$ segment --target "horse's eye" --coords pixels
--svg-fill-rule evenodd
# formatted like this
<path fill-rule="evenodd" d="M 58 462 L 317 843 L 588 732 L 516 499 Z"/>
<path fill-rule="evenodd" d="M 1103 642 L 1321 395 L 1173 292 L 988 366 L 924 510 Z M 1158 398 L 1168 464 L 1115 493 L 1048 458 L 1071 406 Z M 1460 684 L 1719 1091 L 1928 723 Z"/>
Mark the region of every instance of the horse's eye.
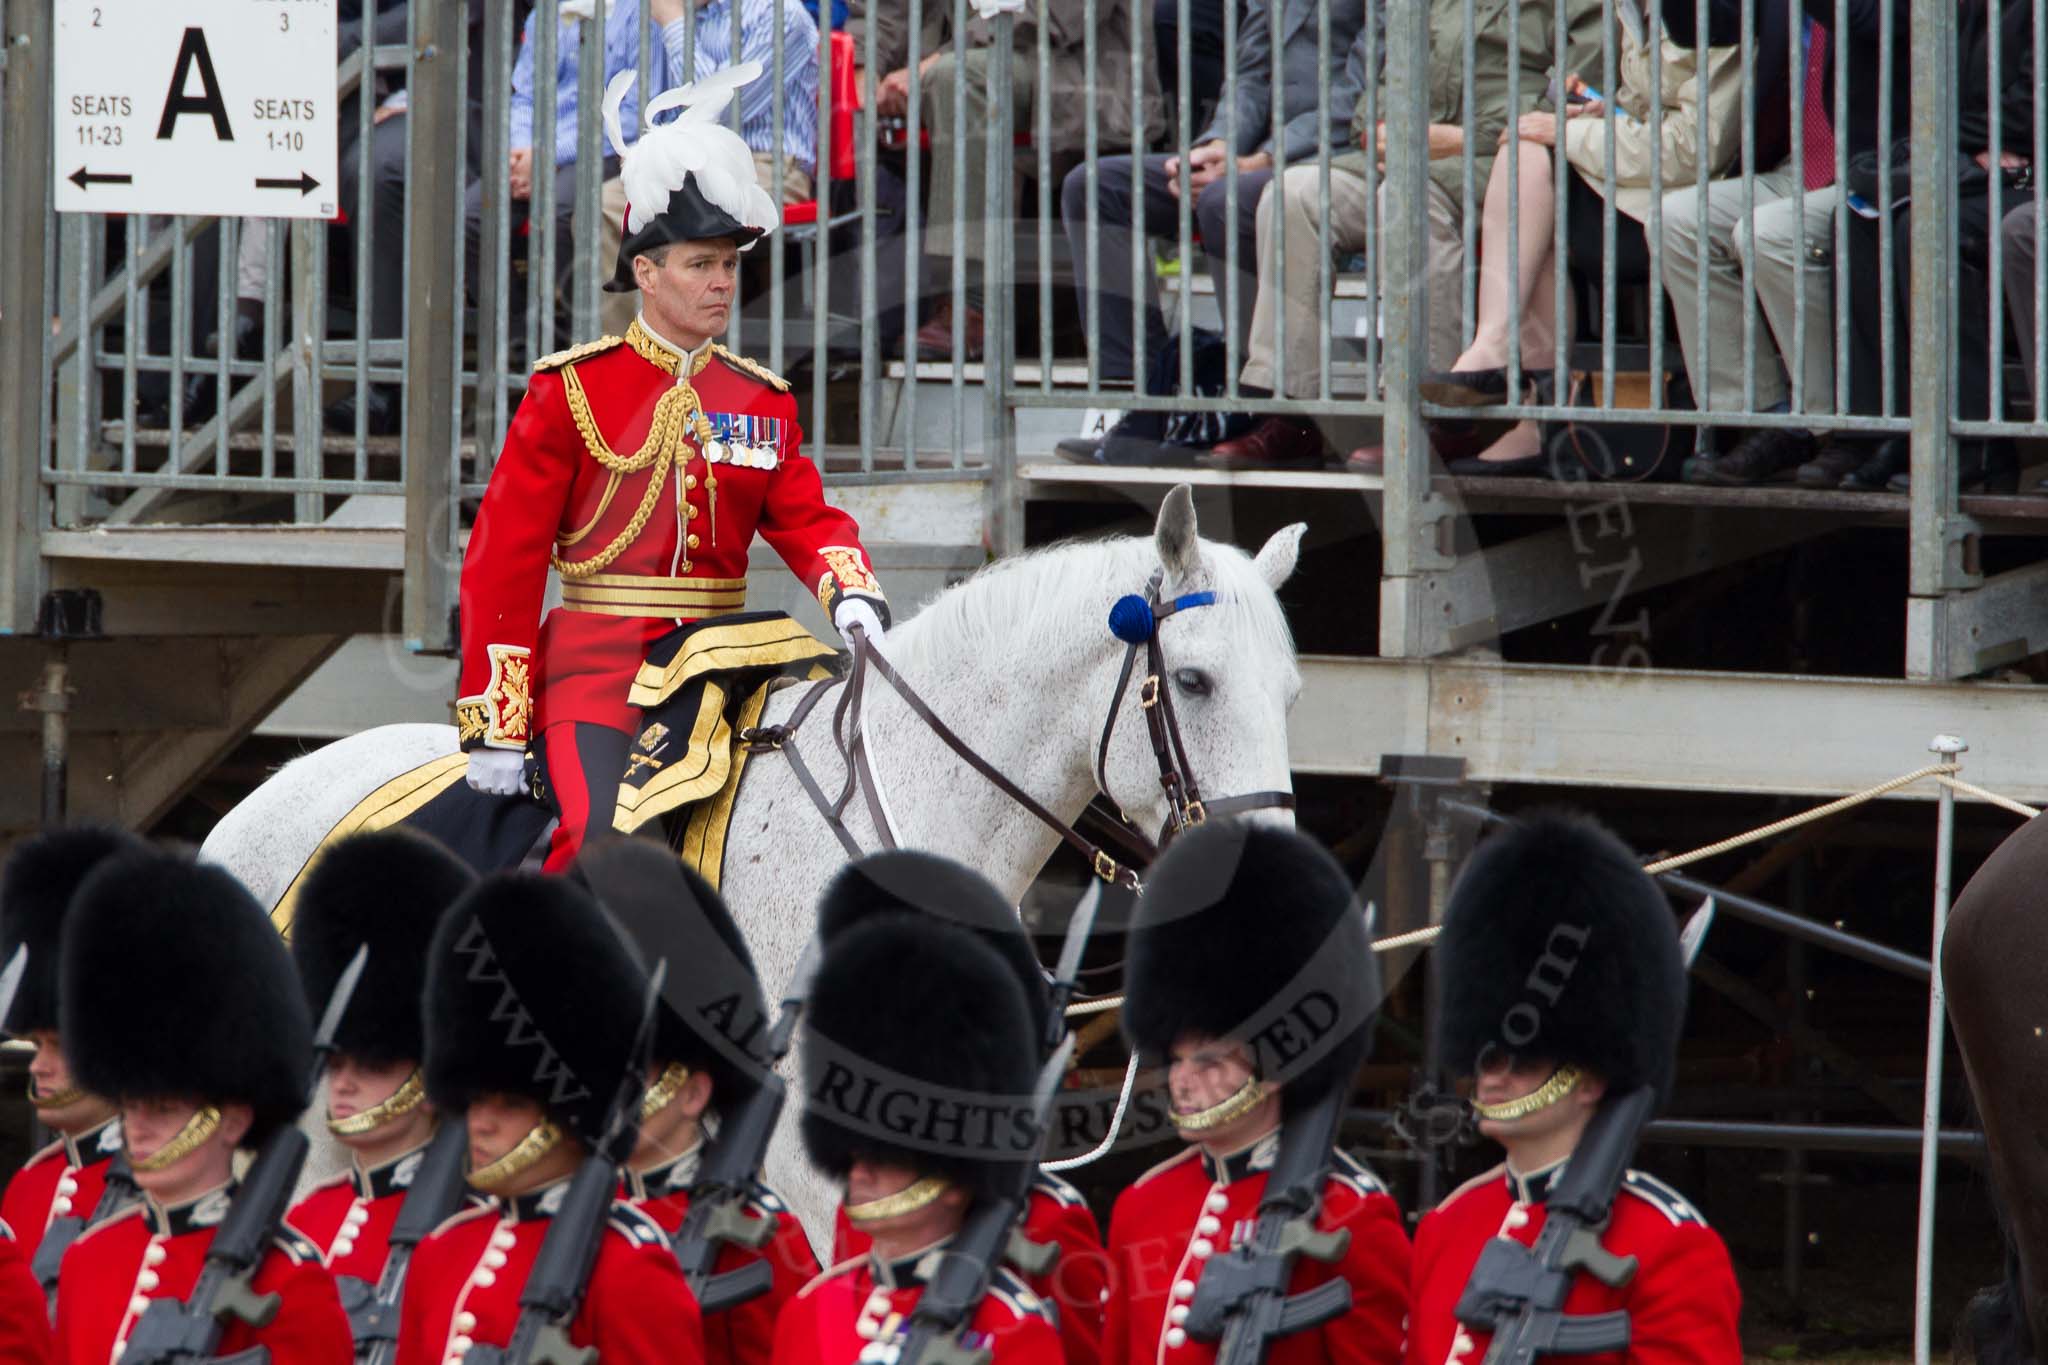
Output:
<path fill-rule="evenodd" d="M 1186 668 L 1175 671 L 1173 678 L 1176 686 L 1183 695 L 1191 697 L 1208 697 L 1213 690 L 1212 680 L 1206 672 L 1198 669 Z"/>

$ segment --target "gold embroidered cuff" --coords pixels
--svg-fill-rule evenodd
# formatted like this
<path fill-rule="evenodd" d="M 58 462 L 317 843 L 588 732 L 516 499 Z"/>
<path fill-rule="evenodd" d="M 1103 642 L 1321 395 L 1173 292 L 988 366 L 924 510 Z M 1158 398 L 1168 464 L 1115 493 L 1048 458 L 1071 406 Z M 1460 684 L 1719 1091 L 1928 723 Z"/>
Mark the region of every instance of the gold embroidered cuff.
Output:
<path fill-rule="evenodd" d="M 493 644 L 486 646 L 491 668 L 485 692 L 456 699 L 455 710 L 460 741 L 465 748 L 478 746 L 522 750 L 529 744 L 532 713 L 530 649 L 520 646 Z"/>

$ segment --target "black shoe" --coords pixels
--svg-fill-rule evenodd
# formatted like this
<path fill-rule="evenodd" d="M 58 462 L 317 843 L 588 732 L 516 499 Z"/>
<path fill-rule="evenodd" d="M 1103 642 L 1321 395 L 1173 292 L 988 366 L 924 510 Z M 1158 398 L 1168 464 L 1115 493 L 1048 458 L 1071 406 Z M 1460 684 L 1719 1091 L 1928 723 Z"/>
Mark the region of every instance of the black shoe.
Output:
<path fill-rule="evenodd" d="M 1890 478 L 1910 468 L 1910 446 L 1907 438 L 1900 436 L 1886 437 L 1859 467 L 1841 481 L 1839 487 L 1846 491 L 1886 491 Z"/>
<path fill-rule="evenodd" d="M 208 421 L 215 413 L 217 387 L 214 374 L 206 373 L 188 374 L 184 384 L 182 419 L 185 430 L 192 430 Z M 202 364 L 207 362 L 198 361 L 193 363 Z"/>
<path fill-rule="evenodd" d="M 1711 457 L 1693 456 L 1684 463 L 1681 476 L 1685 482 L 1698 485 L 1726 487 L 1752 486 L 1763 483 L 1811 458 L 1816 448 L 1815 438 L 1803 431 L 1779 429 L 1759 429 L 1748 432 L 1729 452 Z"/>
<path fill-rule="evenodd" d="M 1168 418 L 1166 414 L 1145 410 L 1126 411 L 1100 438 L 1080 437 L 1066 438 L 1056 443 L 1055 452 L 1061 459 L 1077 464 L 1122 467 L 1155 466 L 1193 466 L 1198 452 L 1187 447 L 1168 443 L 1164 438 Z"/>
<path fill-rule="evenodd" d="M 366 389 L 366 434 L 376 436 L 396 435 L 400 432 L 402 416 L 399 395 L 395 385 L 373 384 Z M 325 429 L 331 433 L 353 434 L 356 428 L 356 400 L 354 394 L 349 394 L 329 405 L 323 415 Z"/>
<path fill-rule="evenodd" d="M 1498 404 L 1509 402 L 1508 373 L 1505 367 L 1473 370 L 1429 371 L 1422 376 L 1418 387 L 1423 400 L 1439 405 L 1468 407 Z M 1521 401 L 1533 401 L 1549 379 L 1549 372 L 1524 368 L 1522 372 Z"/>
<path fill-rule="evenodd" d="M 2018 485 L 2018 463 L 2016 454 L 2009 441 L 1964 442 L 1958 451 L 1957 474 L 1959 491 L 1980 490 L 1995 493 L 2016 493 Z M 1885 486 L 1890 492 L 1910 492 L 1910 469 L 1902 469 L 1890 475 Z"/>
<path fill-rule="evenodd" d="M 1476 456 L 1448 461 L 1446 468 L 1450 474 L 1462 477 L 1553 477 L 1550 465 L 1550 457 L 1541 451 L 1529 455 L 1501 461 L 1487 461 Z"/>
<path fill-rule="evenodd" d="M 1867 452 L 1854 445 L 1842 443 L 1831 443 L 1821 448 L 1815 456 L 1795 469 L 1795 481 L 1801 488 L 1816 489 L 1834 489 L 1842 485 L 1843 481 L 1861 467 L 1867 457 Z"/>

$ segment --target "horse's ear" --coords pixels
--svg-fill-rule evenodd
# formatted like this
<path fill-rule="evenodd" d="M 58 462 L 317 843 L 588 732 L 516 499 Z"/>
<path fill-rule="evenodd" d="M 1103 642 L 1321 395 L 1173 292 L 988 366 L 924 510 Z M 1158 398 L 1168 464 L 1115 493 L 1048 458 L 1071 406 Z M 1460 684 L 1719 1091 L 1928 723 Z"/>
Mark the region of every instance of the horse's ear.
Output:
<path fill-rule="evenodd" d="M 1292 574 L 1297 566 L 1300 542 L 1306 530 L 1306 523 L 1297 522 L 1283 528 L 1273 534 L 1255 557 L 1255 566 L 1268 586 L 1277 592 L 1280 587 Z"/>
<path fill-rule="evenodd" d="M 1199 568 L 1201 558 L 1191 486 L 1180 483 L 1169 491 L 1162 503 L 1155 528 L 1156 544 L 1168 583 L 1185 581 Z"/>

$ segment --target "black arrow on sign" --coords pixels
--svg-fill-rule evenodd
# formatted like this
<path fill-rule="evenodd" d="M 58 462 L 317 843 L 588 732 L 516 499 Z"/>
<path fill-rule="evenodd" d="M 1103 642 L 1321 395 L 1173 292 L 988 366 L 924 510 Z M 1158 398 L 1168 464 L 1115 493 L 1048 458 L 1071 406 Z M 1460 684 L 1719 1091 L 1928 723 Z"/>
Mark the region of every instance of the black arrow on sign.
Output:
<path fill-rule="evenodd" d="M 123 173 L 90 173 L 81 165 L 68 179 L 81 189 L 86 189 L 95 184 L 132 184 L 133 178 L 131 174 Z"/>
<path fill-rule="evenodd" d="M 318 187 L 319 183 L 308 173 L 302 171 L 298 178 L 275 178 L 257 177 L 254 181 L 255 187 L 263 189 L 298 189 L 303 196 Z"/>

